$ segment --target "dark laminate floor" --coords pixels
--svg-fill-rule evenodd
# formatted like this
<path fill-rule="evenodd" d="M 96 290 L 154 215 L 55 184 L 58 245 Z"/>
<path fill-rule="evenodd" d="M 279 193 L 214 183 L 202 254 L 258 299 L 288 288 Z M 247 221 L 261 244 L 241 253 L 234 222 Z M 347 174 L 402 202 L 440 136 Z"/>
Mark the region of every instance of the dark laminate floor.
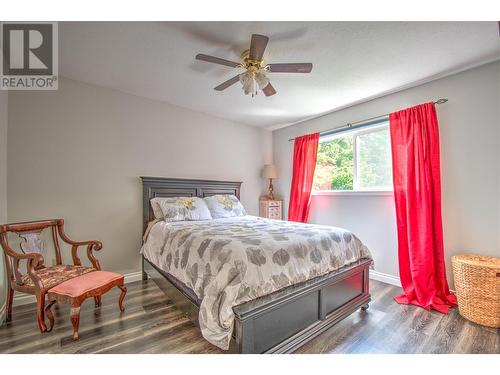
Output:
<path fill-rule="evenodd" d="M 34 305 L 15 307 L 12 322 L 0 328 L 0 353 L 220 353 L 219 349 L 205 341 L 197 329 L 165 296 L 152 281 L 129 284 L 127 297 L 125 301 L 126 311 L 121 315 L 117 308 L 118 290 L 113 290 L 103 297 L 103 307 L 93 310 L 93 300 L 86 301 L 82 307 L 80 330 L 81 340 L 72 342 L 68 306 L 56 309 L 56 324 L 53 332 L 42 335 L 37 330 Z M 462 318 L 456 309 L 448 316 L 411 306 L 402 306 L 395 303 L 392 297 L 399 292 L 399 288 L 371 280 L 372 301 L 367 312 L 358 311 L 301 348 L 297 353 L 500 353 L 500 330 L 478 326 Z"/>

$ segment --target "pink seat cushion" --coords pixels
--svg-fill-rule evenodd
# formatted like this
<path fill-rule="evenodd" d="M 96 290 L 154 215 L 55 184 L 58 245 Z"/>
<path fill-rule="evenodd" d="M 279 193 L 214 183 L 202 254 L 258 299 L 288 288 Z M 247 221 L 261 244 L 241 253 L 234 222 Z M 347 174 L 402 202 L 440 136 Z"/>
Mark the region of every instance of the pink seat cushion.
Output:
<path fill-rule="evenodd" d="M 99 288 L 115 280 L 124 278 L 123 275 L 116 273 L 104 271 L 94 271 L 68 280 L 50 289 L 48 292 L 71 297 L 78 297 L 89 291 Z"/>

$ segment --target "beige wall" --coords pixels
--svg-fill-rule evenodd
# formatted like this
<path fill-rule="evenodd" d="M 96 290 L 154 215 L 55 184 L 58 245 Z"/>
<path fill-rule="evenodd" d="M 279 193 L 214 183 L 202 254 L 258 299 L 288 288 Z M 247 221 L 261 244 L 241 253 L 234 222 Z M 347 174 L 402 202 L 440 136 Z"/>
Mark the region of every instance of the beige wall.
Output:
<path fill-rule="evenodd" d="M 139 270 L 142 216 L 142 191 L 139 176 L 156 176 L 229 180 L 242 180 L 242 202 L 251 214 L 258 213 L 258 198 L 266 184 L 260 177 L 260 167 L 271 158 L 271 132 L 243 125 L 162 103 L 61 78 L 58 92 L 12 92 L 9 97 L 8 200 L 10 221 L 31 220 L 54 217 L 66 218 L 68 234 L 78 239 L 100 239 L 105 245 L 100 257 L 103 268 L 127 273 Z"/>
<path fill-rule="evenodd" d="M 500 133 L 499 94 L 500 80 L 499 63 L 496 62 L 358 105 L 312 120 L 273 132 L 274 155 L 280 176 L 275 185 L 277 191 L 285 197 L 287 207 L 292 170 L 293 144 L 287 140 L 295 136 L 327 129 L 443 97 L 449 99 L 448 103 L 438 107 L 441 140 L 443 215 L 448 276 L 451 281 L 450 259 L 453 254 L 472 252 L 500 256 Z M 398 277 L 396 228 L 393 197 L 372 195 L 358 196 L 313 196 L 310 222 L 340 226 L 353 230 L 371 249 L 375 258 L 375 269 L 380 272 Z"/>

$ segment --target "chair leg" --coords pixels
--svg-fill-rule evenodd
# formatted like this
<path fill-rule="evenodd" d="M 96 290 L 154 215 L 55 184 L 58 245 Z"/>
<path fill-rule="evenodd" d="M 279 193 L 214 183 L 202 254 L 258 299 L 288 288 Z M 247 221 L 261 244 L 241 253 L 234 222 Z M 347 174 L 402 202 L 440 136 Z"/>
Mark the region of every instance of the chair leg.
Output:
<path fill-rule="evenodd" d="M 125 309 L 123 305 L 123 301 L 125 297 L 127 290 L 128 289 L 124 286 L 122 286 L 118 285 L 118 286 L 121 290 L 121 293 L 119 299 L 119 308 L 122 313 Z"/>
<path fill-rule="evenodd" d="M 95 298 L 94 296 L 95 306 L 96 307 L 100 307 L 102 304 L 102 300 L 101 296 L 96 296 Z"/>
<path fill-rule="evenodd" d="M 9 322 L 12 320 L 12 313 L 13 303 L 14 291 L 9 284 L 7 294 L 7 310 L 6 321 Z"/>
<path fill-rule="evenodd" d="M 54 317 L 51 308 L 56 301 L 55 300 L 51 300 L 45 308 L 45 314 L 47 317 L 49 321 L 49 327 L 47 328 L 47 332 L 53 331 L 52 330 L 54 325 Z"/>
<path fill-rule="evenodd" d="M 45 297 L 45 293 L 40 293 L 42 294 L 37 295 L 37 320 L 39 328 L 41 333 L 47 332 L 47 328 L 45 324 L 44 317 L 45 317 L 44 313 Z"/>
<path fill-rule="evenodd" d="M 70 317 L 73 328 L 73 340 L 78 340 L 79 338 L 79 333 L 80 311 L 80 306 L 72 306 L 71 309 L 71 313 Z"/>

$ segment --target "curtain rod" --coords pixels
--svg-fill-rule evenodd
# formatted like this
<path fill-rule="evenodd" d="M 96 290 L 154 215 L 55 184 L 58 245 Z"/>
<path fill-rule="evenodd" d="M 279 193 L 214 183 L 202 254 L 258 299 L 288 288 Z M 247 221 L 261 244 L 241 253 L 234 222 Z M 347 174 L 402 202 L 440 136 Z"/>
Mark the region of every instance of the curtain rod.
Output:
<path fill-rule="evenodd" d="M 375 124 L 382 121 L 382 120 L 390 115 L 388 114 L 381 115 L 358 121 L 352 123 L 348 123 L 339 127 L 334 128 L 320 132 L 320 136 L 328 135 L 336 133 L 341 131 L 345 129 L 356 129 L 361 128 Z M 440 105 L 445 103 L 449 100 L 445 98 L 441 98 L 432 103 Z M 290 138 L 288 141 L 290 142 L 295 140 L 295 138 Z"/>

